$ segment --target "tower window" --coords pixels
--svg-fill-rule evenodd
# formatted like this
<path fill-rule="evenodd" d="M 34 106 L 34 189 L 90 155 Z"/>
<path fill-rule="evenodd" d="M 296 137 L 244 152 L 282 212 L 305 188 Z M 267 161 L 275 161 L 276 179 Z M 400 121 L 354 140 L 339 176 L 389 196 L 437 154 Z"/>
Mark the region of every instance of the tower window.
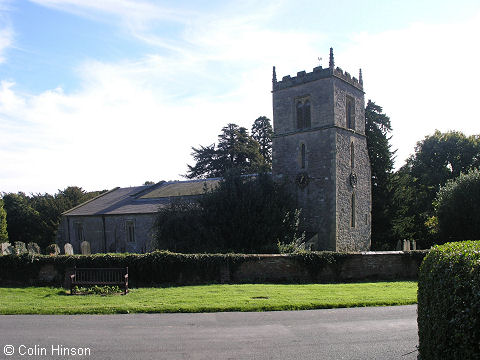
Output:
<path fill-rule="evenodd" d="M 352 171 L 354 168 L 354 162 L 355 160 L 354 159 L 355 157 L 354 144 L 352 140 L 350 148 L 351 165 L 351 167 Z"/>
<path fill-rule="evenodd" d="M 296 121 L 297 129 L 303 129 L 310 128 L 311 126 L 311 105 L 309 100 L 307 99 L 303 99 L 301 100 L 297 100 L 296 105 Z"/>
<path fill-rule="evenodd" d="M 355 220 L 356 216 L 355 211 L 355 193 L 352 193 L 351 200 L 351 227 L 354 228 L 355 226 Z"/>
<path fill-rule="evenodd" d="M 306 165 L 306 149 L 305 144 L 301 144 L 301 168 L 304 169 L 305 169 Z"/>
<path fill-rule="evenodd" d="M 346 120 L 347 128 L 355 130 L 355 104 L 354 99 L 348 96 L 347 95 L 346 102 Z"/>
<path fill-rule="evenodd" d="M 310 128 L 311 126 L 311 116 L 310 105 L 310 101 L 308 100 L 306 100 L 303 106 L 304 125 L 305 128 Z"/>
<path fill-rule="evenodd" d="M 304 124 L 303 119 L 303 103 L 299 101 L 296 105 L 297 121 L 297 129 L 303 129 L 304 126 L 302 125 Z"/>

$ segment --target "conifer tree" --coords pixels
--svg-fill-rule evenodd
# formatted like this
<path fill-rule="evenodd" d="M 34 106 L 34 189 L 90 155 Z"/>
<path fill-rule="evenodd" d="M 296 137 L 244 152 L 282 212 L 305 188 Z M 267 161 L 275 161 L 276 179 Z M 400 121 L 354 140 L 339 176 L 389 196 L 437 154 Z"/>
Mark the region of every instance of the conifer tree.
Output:
<path fill-rule="evenodd" d="M 260 148 L 260 152 L 263 157 L 266 164 L 269 168 L 269 170 L 271 169 L 272 159 L 272 142 L 273 130 L 270 119 L 264 116 L 259 116 L 254 122 L 251 129 L 252 133 L 252 137 L 259 143 Z"/>
<path fill-rule="evenodd" d="M 371 237 L 372 245 L 372 249 L 376 250 L 383 249 L 392 249 L 394 241 L 391 230 L 392 226 L 392 199 L 393 195 L 392 184 L 392 176 L 395 151 L 391 151 L 391 145 L 389 142 L 392 137 L 388 135 L 392 130 L 389 117 L 383 113 L 382 107 L 369 100 L 365 109 L 367 145 L 371 167 L 372 187 L 372 233 Z"/>
<path fill-rule="evenodd" d="M 3 201 L 4 200 L 0 199 L 0 243 L 8 241 L 7 223 L 6 216 L 6 212 L 3 206 Z"/>

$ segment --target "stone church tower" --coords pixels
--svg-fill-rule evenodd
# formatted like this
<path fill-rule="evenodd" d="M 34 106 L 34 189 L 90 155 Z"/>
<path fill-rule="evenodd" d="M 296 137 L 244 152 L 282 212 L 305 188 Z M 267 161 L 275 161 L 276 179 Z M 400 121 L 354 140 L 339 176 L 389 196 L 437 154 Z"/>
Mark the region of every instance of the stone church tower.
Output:
<path fill-rule="evenodd" d="M 273 69 L 273 121 L 274 128 L 273 147 L 273 177 L 279 181 L 286 181 L 294 196 L 305 220 L 303 226 L 313 250 L 352 251 L 364 251 L 370 249 L 371 219 L 371 173 L 365 134 L 365 110 L 362 74 L 360 69 L 359 80 L 334 65 L 333 49 L 330 49 L 329 68 L 316 67 L 309 74 L 304 71 L 298 72 L 296 77 L 284 76 L 281 81 L 277 81 L 275 67 Z"/>

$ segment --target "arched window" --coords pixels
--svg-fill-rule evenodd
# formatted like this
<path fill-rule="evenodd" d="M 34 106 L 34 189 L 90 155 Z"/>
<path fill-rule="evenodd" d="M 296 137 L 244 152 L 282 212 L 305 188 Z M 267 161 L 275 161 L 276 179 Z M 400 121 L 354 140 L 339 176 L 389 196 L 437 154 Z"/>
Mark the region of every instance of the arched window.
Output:
<path fill-rule="evenodd" d="M 306 165 L 306 149 L 305 144 L 301 144 L 301 168 L 304 169 L 305 169 Z"/>
<path fill-rule="evenodd" d="M 303 106 L 304 127 L 305 128 L 310 128 L 311 126 L 311 116 L 310 105 L 310 101 L 308 100 L 306 100 Z"/>
<path fill-rule="evenodd" d="M 310 102 L 307 98 L 302 100 L 297 100 L 296 105 L 296 125 L 299 130 L 312 127 L 311 126 L 311 107 Z"/>
<path fill-rule="evenodd" d="M 296 106 L 297 122 L 297 129 L 303 129 L 304 125 L 303 112 L 303 103 L 300 101 L 298 101 Z"/>
<path fill-rule="evenodd" d="M 353 171 L 354 167 L 354 160 L 355 154 L 354 147 L 354 143 L 352 140 L 350 148 L 351 164 L 351 168 Z"/>

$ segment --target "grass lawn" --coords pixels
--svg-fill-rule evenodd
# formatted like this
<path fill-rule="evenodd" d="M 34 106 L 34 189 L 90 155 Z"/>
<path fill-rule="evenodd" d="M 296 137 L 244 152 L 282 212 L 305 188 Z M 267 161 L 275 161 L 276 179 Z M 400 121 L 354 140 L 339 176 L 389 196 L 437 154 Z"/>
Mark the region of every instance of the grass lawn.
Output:
<path fill-rule="evenodd" d="M 0 288 L 0 314 L 95 314 L 140 313 L 189 312 L 258 311 L 285 310 L 297 310 L 348 307 L 398 305 L 415 304 L 417 300 L 417 282 L 376 282 L 372 283 L 285 285 L 261 284 L 187 286 L 177 287 L 132 289 L 126 296 L 120 295 L 78 295 L 70 296 L 62 288 L 39 287 L 17 288 Z"/>

